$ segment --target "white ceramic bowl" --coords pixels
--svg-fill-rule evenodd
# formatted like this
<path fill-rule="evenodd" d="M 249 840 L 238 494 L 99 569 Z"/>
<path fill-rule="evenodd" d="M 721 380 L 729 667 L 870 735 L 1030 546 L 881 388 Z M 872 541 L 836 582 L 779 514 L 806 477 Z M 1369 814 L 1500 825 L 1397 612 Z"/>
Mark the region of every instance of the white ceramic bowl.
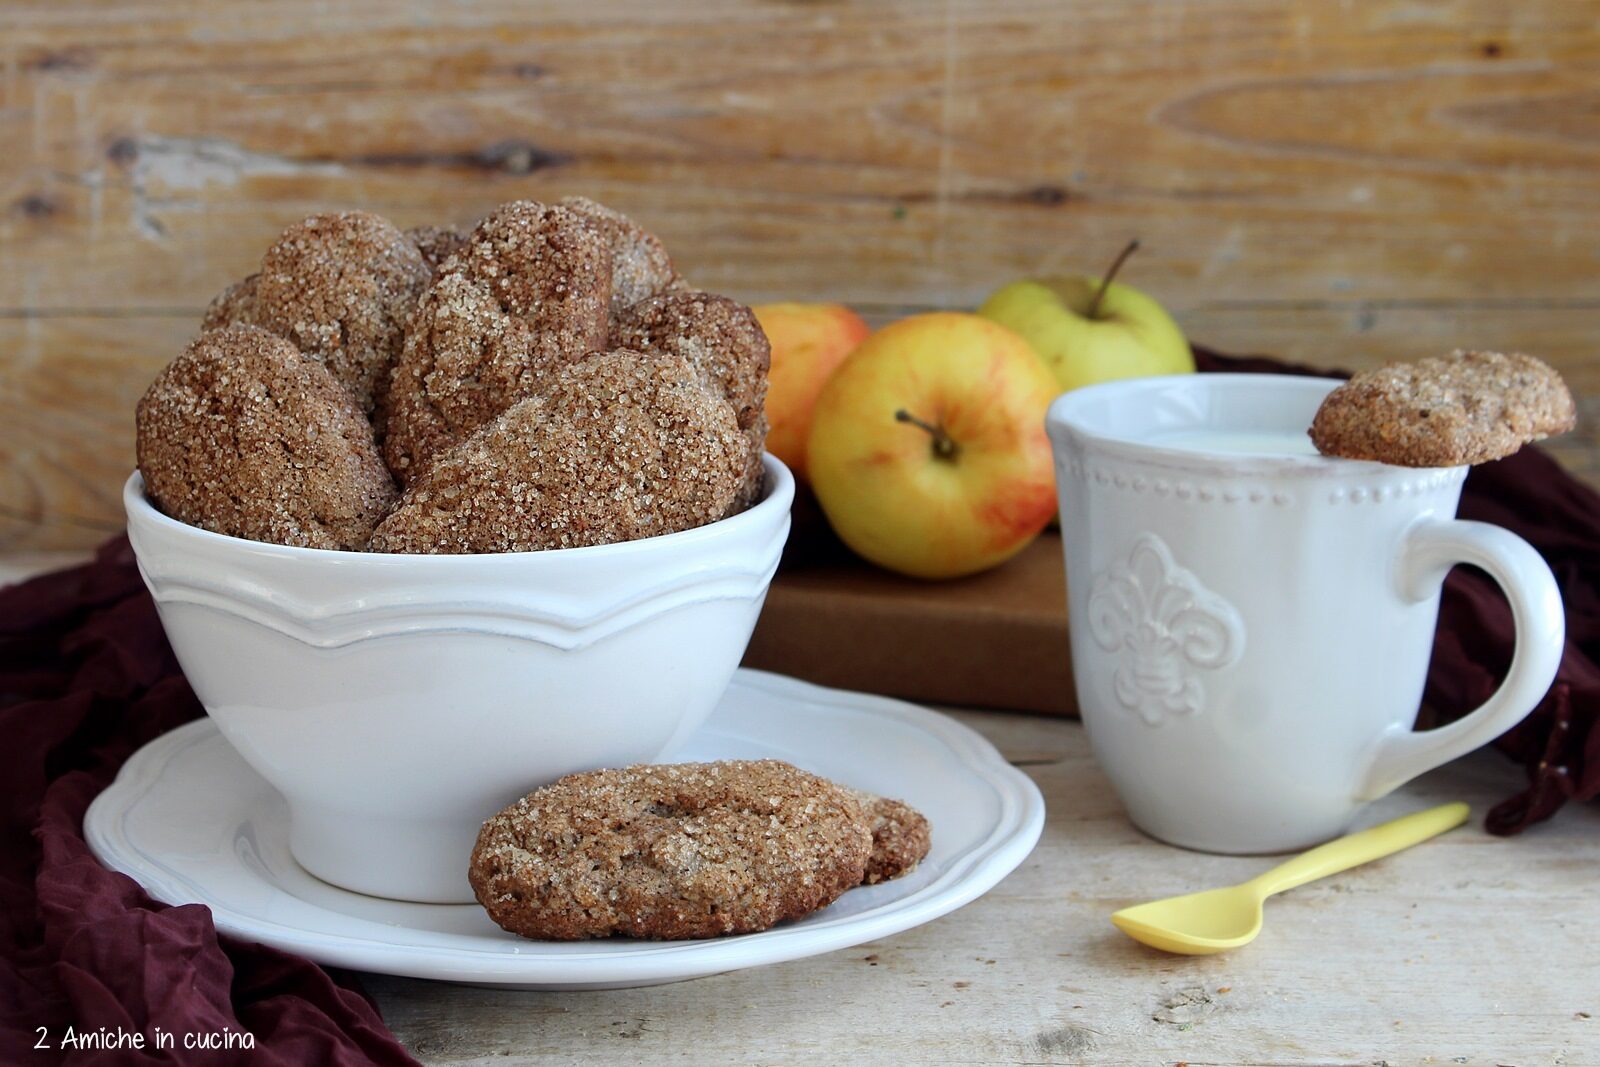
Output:
<path fill-rule="evenodd" d="M 242 757 L 285 796 L 291 809 L 291 852 L 307 870 L 329 882 L 372 895 L 431 902 L 468 902 L 467 860 L 481 820 L 532 787 L 572 771 L 666 759 L 715 707 L 742 656 L 788 533 L 794 482 L 785 465 L 768 454 L 766 497 L 742 514 L 690 531 L 611 545 L 539 552 L 474 555 L 392 555 L 293 548 L 219 535 L 165 517 L 147 500 L 137 472 L 124 487 L 130 539 L 174 651 L 198 698 Z"/>

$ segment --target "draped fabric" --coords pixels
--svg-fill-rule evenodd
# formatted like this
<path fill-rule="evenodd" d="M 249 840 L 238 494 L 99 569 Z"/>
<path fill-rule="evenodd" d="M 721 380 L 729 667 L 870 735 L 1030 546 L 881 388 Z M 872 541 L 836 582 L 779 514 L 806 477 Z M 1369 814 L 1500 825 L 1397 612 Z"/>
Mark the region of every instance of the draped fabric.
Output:
<path fill-rule="evenodd" d="M 106 870 L 92 857 L 82 835 L 82 818 L 89 803 L 138 747 L 202 713 L 171 653 L 124 536 L 103 545 L 93 562 L 0 591 L 0 984 L 0 1063 L 124 1064 L 193 1062 L 301 1067 L 306 1064 L 399 1065 L 415 1062 L 391 1035 L 354 977 L 272 949 L 219 935 L 203 905 L 171 907 L 151 901 L 130 878 Z M 78 1039 L 130 1039 L 142 1034 L 146 1047 L 82 1052 Z M 189 1040 L 232 1043 L 233 1048 L 185 1051 Z M 169 1051 L 150 1048 L 158 1028 L 174 1037 Z"/>

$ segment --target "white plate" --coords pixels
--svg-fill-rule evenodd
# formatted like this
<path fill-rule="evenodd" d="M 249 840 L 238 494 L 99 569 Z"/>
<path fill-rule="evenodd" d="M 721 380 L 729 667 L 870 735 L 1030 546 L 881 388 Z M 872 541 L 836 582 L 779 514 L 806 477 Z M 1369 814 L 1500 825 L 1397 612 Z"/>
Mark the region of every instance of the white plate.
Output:
<path fill-rule="evenodd" d="M 245 765 L 207 718 L 185 725 L 142 748 L 88 809 L 84 829 L 90 847 L 105 865 L 135 878 L 157 901 L 208 905 L 218 931 L 342 967 L 434 979 L 545 989 L 606 988 L 674 981 L 821 954 L 892 935 L 960 908 L 997 884 L 1031 852 L 1043 827 L 1044 803 L 1035 785 L 974 731 L 940 714 L 893 700 L 817 687 L 775 675 L 741 670 L 716 710 L 679 756 L 684 760 L 775 757 L 849 785 L 905 800 L 925 812 L 932 825 L 932 852 L 913 874 L 894 881 L 851 891 L 825 910 L 761 933 L 694 942 L 655 942 L 618 939 L 568 943 L 531 941 L 500 931 L 476 905 L 430 905 L 367 897 L 325 884 L 302 870 L 287 850 L 287 808 L 281 796 Z"/>

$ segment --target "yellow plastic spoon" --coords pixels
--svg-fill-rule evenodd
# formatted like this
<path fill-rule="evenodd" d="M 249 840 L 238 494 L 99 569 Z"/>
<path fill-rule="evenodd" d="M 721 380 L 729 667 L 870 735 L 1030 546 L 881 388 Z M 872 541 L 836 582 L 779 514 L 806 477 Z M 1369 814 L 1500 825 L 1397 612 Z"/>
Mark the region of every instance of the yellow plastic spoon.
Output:
<path fill-rule="evenodd" d="M 1213 954 L 1242 946 L 1253 940 L 1262 928 L 1264 900 L 1269 896 L 1395 853 L 1459 826 L 1469 817 L 1468 805 L 1457 802 L 1420 812 L 1328 842 L 1239 885 L 1155 901 L 1120 910 L 1112 915 L 1112 922 L 1131 938 L 1164 951 L 1192 955 Z"/>

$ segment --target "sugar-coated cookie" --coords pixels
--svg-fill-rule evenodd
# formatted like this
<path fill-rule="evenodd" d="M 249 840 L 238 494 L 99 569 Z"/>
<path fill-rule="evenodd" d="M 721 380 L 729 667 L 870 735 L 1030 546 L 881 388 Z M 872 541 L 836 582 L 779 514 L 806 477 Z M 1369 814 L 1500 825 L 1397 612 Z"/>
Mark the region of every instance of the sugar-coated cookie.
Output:
<path fill-rule="evenodd" d="M 355 397 L 363 412 L 373 411 L 402 347 L 405 324 L 433 273 L 414 242 L 382 217 L 362 210 L 313 215 L 285 229 L 262 258 L 260 271 L 223 291 L 208 308 L 202 325 L 208 329 L 237 324 L 257 325 L 290 341 L 301 353 L 322 362 Z"/>
<path fill-rule="evenodd" d="M 723 389 L 743 428 L 751 428 L 763 412 L 771 354 L 769 341 L 751 309 L 729 298 L 692 290 L 674 290 L 655 296 L 627 308 L 612 327 L 613 345 L 648 353 L 659 352 L 676 354 L 689 360 Z"/>
<path fill-rule="evenodd" d="M 352 396 L 322 363 L 303 355 L 285 339 L 252 326 L 237 326 L 205 332 L 163 370 L 139 401 L 136 418 L 137 458 L 150 498 L 167 516 L 214 532 L 260 541 L 311 548 L 360 549 L 396 497 L 394 485 L 379 456 L 371 428 Z"/>
<path fill-rule="evenodd" d="M 384 455 L 397 479 L 409 486 L 441 455 L 518 402 L 537 393 L 552 373 L 564 365 L 606 348 L 612 265 L 606 241 L 586 219 L 569 209 L 525 200 L 504 204 L 479 223 L 466 244 L 447 259 L 415 311 L 380 414 L 385 427 Z"/>
<path fill-rule="evenodd" d="M 1482 463 L 1510 455 L 1528 443 L 1571 430 L 1576 419 L 1573 398 L 1555 369 L 1528 355 L 1458 350 L 1449 356 L 1395 364 L 1359 374 L 1327 396 L 1315 416 L 1309 434 L 1321 453 L 1412 467 L 1446 467 Z"/>
<path fill-rule="evenodd" d="M 873 837 L 873 847 L 864 874 L 863 883 L 870 884 L 895 879 L 913 870 L 927 855 L 931 847 L 931 827 L 926 817 L 904 802 L 855 790 L 867 818 Z"/>
<path fill-rule="evenodd" d="M 854 793 L 778 760 L 642 766 L 574 774 L 528 794 L 485 822 L 471 856 L 469 877 L 477 898 L 495 922 L 511 932 L 538 939 L 569 940 L 617 935 L 661 939 L 702 938 L 759 931 L 821 908 L 864 880 L 873 834 Z"/>
<path fill-rule="evenodd" d="M 567 197 L 558 201 L 559 205 L 580 214 L 592 223 L 606 241 L 612 258 L 612 284 L 611 307 L 614 316 L 628 307 L 657 294 L 682 286 L 682 282 L 660 240 L 625 214 L 583 197 Z"/>
<path fill-rule="evenodd" d="M 745 476 L 748 446 L 723 395 L 683 358 L 618 350 L 591 356 L 554 372 L 540 394 L 516 404 L 466 441 L 436 459 L 407 489 L 401 501 L 378 528 L 369 546 L 376 551 L 416 553 L 508 552 L 598 545 L 681 531 L 713 522 L 728 512 Z"/>

